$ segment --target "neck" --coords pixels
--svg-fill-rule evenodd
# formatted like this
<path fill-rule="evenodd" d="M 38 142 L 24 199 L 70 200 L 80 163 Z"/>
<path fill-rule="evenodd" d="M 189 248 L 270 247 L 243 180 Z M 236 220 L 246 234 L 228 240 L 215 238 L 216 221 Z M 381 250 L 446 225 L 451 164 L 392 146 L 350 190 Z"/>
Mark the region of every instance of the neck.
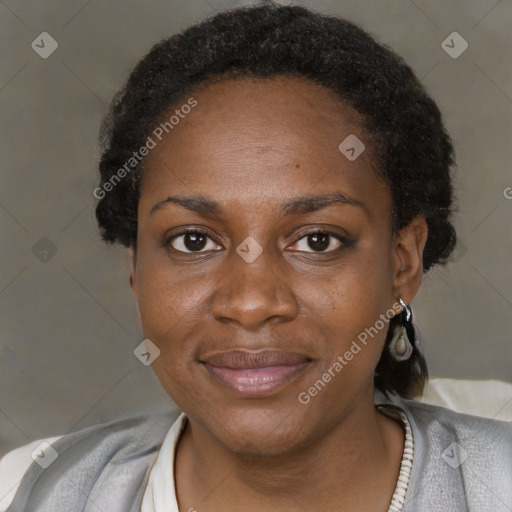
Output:
<path fill-rule="evenodd" d="M 279 510 L 284 512 L 300 510 L 316 511 L 335 510 L 385 510 L 390 503 L 399 472 L 404 440 L 404 434 L 398 423 L 376 411 L 373 404 L 373 387 L 343 419 L 322 436 L 297 450 L 269 457 L 242 456 L 228 450 L 197 424 L 190 420 L 179 445 L 176 460 L 176 488 L 182 510 L 196 509 L 200 512 L 240 510 L 240 502 L 246 512 Z"/>

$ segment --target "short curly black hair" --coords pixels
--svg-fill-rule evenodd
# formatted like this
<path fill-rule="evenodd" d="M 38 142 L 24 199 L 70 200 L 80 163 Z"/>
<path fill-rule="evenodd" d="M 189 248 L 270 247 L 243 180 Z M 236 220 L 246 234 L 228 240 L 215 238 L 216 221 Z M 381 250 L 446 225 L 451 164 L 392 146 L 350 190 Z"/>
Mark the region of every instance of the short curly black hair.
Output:
<path fill-rule="evenodd" d="M 439 109 L 404 60 L 388 47 L 378 43 L 360 27 L 346 20 L 313 12 L 305 7 L 266 4 L 224 11 L 156 44 L 134 69 L 123 88 L 115 96 L 101 129 L 102 156 L 99 165 L 101 180 L 94 194 L 98 199 L 96 214 L 103 240 L 137 248 L 137 211 L 140 181 L 143 174 L 143 158 L 127 173 L 126 165 L 167 113 L 196 88 L 226 76 L 269 78 L 283 75 L 304 77 L 330 90 L 362 116 L 365 132 L 371 136 L 371 149 L 377 164 L 379 176 L 389 184 L 393 202 L 393 231 L 397 232 L 418 215 L 424 216 L 429 229 L 423 256 L 423 271 L 428 271 L 433 265 L 446 262 L 456 243 L 456 234 L 450 219 L 453 212 L 453 189 L 450 172 L 455 161 L 452 143 L 444 127 Z M 428 374 L 424 358 L 416 346 L 409 361 L 397 363 L 385 349 L 376 370 L 375 384 L 380 390 L 409 396 L 421 390 Z M 398 321 L 398 315 L 392 319 L 386 343 L 390 341 L 392 331 Z"/>

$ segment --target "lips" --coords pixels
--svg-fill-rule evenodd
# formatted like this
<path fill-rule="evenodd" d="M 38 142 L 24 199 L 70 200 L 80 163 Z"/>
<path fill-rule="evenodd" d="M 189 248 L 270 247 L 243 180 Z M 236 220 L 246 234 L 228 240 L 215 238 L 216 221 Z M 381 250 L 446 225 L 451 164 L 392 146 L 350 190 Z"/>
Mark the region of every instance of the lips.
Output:
<path fill-rule="evenodd" d="M 234 349 L 229 351 L 214 354 L 205 358 L 205 362 L 213 366 L 235 369 L 255 369 L 276 366 L 287 366 L 299 364 L 309 360 L 305 356 L 294 352 L 287 352 L 279 350 L 266 350 L 254 351 Z"/>
<path fill-rule="evenodd" d="M 213 354 L 205 357 L 200 361 L 204 366 L 209 377 L 238 395 L 245 397 L 262 397 L 275 393 L 303 373 L 313 360 L 299 353 L 268 349 L 259 351 L 234 349 L 229 351 Z"/>

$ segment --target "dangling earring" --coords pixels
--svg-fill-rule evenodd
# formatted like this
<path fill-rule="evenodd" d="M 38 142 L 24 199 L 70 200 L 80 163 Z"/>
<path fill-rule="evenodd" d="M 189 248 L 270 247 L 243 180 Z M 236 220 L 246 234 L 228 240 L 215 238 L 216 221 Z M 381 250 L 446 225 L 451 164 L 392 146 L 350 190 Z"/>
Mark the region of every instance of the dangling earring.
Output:
<path fill-rule="evenodd" d="M 389 350 L 392 357 L 397 361 L 404 361 L 410 358 L 413 351 L 413 347 L 409 339 L 407 331 L 412 329 L 412 312 L 409 306 L 405 304 L 400 297 L 399 301 L 403 308 L 400 314 L 400 325 L 395 330 L 392 338 L 389 344 Z"/>

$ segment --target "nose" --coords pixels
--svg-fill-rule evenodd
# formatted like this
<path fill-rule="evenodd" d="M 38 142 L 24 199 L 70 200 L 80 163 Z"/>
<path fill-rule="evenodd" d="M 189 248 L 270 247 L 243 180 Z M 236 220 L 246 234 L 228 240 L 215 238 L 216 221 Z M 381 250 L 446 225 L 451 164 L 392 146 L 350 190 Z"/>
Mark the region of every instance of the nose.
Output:
<path fill-rule="evenodd" d="M 272 261 L 270 256 L 264 250 L 255 261 L 248 263 L 235 252 L 226 263 L 229 267 L 227 274 L 223 277 L 214 293 L 212 304 L 212 313 L 215 319 L 224 322 L 234 322 L 250 331 L 256 331 L 262 328 L 268 322 L 283 322 L 290 321 L 298 315 L 298 305 L 295 295 L 286 282 L 280 262 Z"/>

